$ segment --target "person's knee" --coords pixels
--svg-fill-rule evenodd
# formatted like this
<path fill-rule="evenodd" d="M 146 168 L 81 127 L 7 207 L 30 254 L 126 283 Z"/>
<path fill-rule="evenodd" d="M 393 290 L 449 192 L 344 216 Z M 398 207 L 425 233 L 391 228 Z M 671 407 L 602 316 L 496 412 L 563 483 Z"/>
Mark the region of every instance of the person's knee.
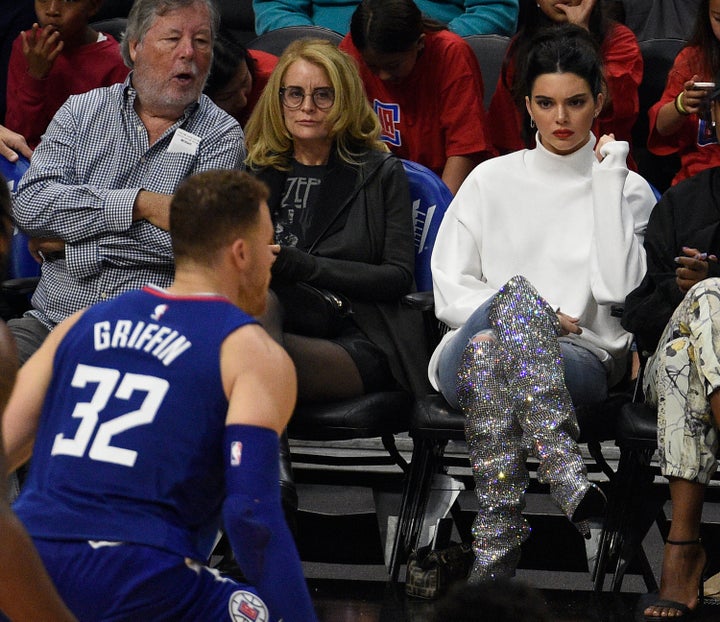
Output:
<path fill-rule="evenodd" d="M 710 277 L 700 281 L 691 287 L 688 291 L 686 295 L 687 296 L 697 300 L 705 296 L 710 295 L 720 298 L 720 277 Z"/>
<path fill-rule="evenodd" d="M 492 329 L 486 329 L 480 331 L 474 335 L 471 339 L 471 343 L 479 343 L 484 341 L 489 342 L 496 342 L 497 338 L 495 331 Z"/>
<path fill-rule="evenodd" d="M 24 317 L 11 319 L 7 323 L 9 329 L 13 335 L 16 343 L 19 364 L 23 365 L 42 344 L 50 331 L 38 320 L 30 315 Z"/>

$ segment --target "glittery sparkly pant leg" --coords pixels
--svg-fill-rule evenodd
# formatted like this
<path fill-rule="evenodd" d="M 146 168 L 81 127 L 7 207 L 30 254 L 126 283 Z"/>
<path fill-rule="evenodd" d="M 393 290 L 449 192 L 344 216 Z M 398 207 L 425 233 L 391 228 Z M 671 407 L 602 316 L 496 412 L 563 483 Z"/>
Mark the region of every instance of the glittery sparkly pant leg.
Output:
<path fill-rule="evenodd" d="M 490 314 L 490 321 L 507 355 L 506 367 L 509 392 L 514 406 L 513 412 L 523 432 L 524 443 L 539 460 L 538 481 L 549 484 L 552 497 L 566 515 L 570 518 L 590 486 L 582 456 L 575 440 L 580 432 L 570 395 L 565 385 L 562 359 L 558 339 L 558 321 L 555 313 L 524 277 L 515 276 L 499 290 Z"/>
<path fill-rule="evenodd" d="M 658 348 L 646 365 L 644 380 L 646 401 L 658 408 L 658 445 L 660 466 L 664 475 L 707 484 L 717 469 L 718 432 L 714 424 L 709 401 L 709 395 L 720 387 L 720 279 L 711 278 L 701 281 L 690 290 L 673 314 L 660 339 Z"/>
<path fill-rule="evenodd" d="M 479 506 L 479 511 L 472 528 L 475 561 L 470 581 L 513 576 L 520 556 L 520 546 L 530 533 L 530 528 L 523 516 L 524 494 L 528 484 L 528 473 L 525 465 L 526 451 L 522 443 L 522 432 L 512 413 L 512 407 L 508 400 L 502 361 L 504 355 L 493 336 L 493 340 L 470 342 L 463 353 L 459 370 L 458 400 L 465 417 L 465 430 Z"/>

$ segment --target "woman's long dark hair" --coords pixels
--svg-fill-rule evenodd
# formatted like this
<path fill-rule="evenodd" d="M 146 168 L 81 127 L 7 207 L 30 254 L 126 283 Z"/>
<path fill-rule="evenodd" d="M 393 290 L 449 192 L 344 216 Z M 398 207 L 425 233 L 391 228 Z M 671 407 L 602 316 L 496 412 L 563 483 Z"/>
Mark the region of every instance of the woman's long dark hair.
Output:
<path fill-rule="evenodd" d="M 400 53 L 410 49 L 423 33 L 447 30 L 447 25 L 423 15 L 412 0 L 362 0 L 352 15 L 350 27 L 350 33 L 354 45 L 361 52 L 369 48 L 379 53 L 386 54 Z"/>
<path fill-rule="evenodd" d="M 538 31 L 531 39 L 527 54 L 522 58 L 517 70 L 515 82 L 517 91 L 530 98 L 535 81 L 540 75 L 556 73 L 572 73 L 586 81 L 594 99 L 607 90 L 599 47 L 596 40 L 584 28 L 571 24 L 557 24 Z M 530 146 L 531 137 L 527 121 L 523 126 L 523 140 Z M 529 122 L 529 116 L 524 103 L 522 107 Z"/>
<path fill-rule="evenodd" d="M 516 105 L 523 112 L 523 116 L 527 117 L 525 110 L 524 99 L 526 94 L 525 89 L 521 84 L 519 67 L 524 63 L 525 59 L 532 48 L 532 40 L 539 31 L 565 25 L 555 23 L 540 9 L 535 0 L 520 0 L 520 12 L 518 33 L 512 40 L 506 54 L 501 72 L 501 79 L 504 85 L 511 93 Z M 604 42 L 613 22 L 607 18 L 603 8 L 603 2 L 598 0 L 593 7 L 588 24 L 589 34 L 594 40 L 599 48 Z M 534 135 L 528 131 L 528 123 L 522 123 L 522 137 L 524 142 L 528 147 L 532 146 Z M 512 84 L 508 75 L 510 64 L 516 68 Z"/>
<path fill-rule="evenodd" d="M 697 47 L 702 51 L 704 67 L 703 68 L 709 76 L 714 76 L 716 80 L 720 77 L 720 42 L 713 32 L 709 12 L 709 0 L 703 0 L 700 4 L 694 28 L 693 33 L 687 43 L 687 47 Z"/>
<path fill-rule="evenodd" d="M 558 24 L 540 30 L 532 37 L 528 52 L 518 69 L 516 82 L 524 97 L 530 96 L 536 80 L 540 75 L 558 73 L 572 73 L 586 81 L 594 99 L 606 89 L 602 60 L 597 42 L 584 28 L 570 24 Z"/>

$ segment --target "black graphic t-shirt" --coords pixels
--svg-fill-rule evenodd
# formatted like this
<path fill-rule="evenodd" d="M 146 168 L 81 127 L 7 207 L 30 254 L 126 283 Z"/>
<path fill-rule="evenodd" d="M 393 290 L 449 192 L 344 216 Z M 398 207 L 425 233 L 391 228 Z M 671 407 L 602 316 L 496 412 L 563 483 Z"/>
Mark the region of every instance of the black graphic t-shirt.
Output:
<path fill-rule="evenodd" d="M 321 185 L 327 171 L 327 165 L 310 166 L 293 161 L 292 167 L 288 175 L 280 206 L 275 216 L 275 227 L 276 243 L 287 246 L 296 246 L 302 248 L 306 245 L 306 234 L 311 224 L 311 219 L 317 217 L 316 205 Z"/>

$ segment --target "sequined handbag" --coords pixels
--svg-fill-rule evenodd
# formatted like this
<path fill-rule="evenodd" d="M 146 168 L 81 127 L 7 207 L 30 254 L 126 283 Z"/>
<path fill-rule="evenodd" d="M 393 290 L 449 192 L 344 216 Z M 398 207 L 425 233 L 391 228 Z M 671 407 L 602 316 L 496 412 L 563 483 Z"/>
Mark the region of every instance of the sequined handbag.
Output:
<path fill-rule="evenodd" d="M 472 567 L 474 559 L 474 554 L 470 545 L 466 543 L 451 543 L 448 547 L 433 551 L 429 545 L 412 552 L 408 558 L 405 591 L 408 596 L 426 599 L 436 599 L 443 595 L 451 584 L 457 581 L 466 580 Z"/>

